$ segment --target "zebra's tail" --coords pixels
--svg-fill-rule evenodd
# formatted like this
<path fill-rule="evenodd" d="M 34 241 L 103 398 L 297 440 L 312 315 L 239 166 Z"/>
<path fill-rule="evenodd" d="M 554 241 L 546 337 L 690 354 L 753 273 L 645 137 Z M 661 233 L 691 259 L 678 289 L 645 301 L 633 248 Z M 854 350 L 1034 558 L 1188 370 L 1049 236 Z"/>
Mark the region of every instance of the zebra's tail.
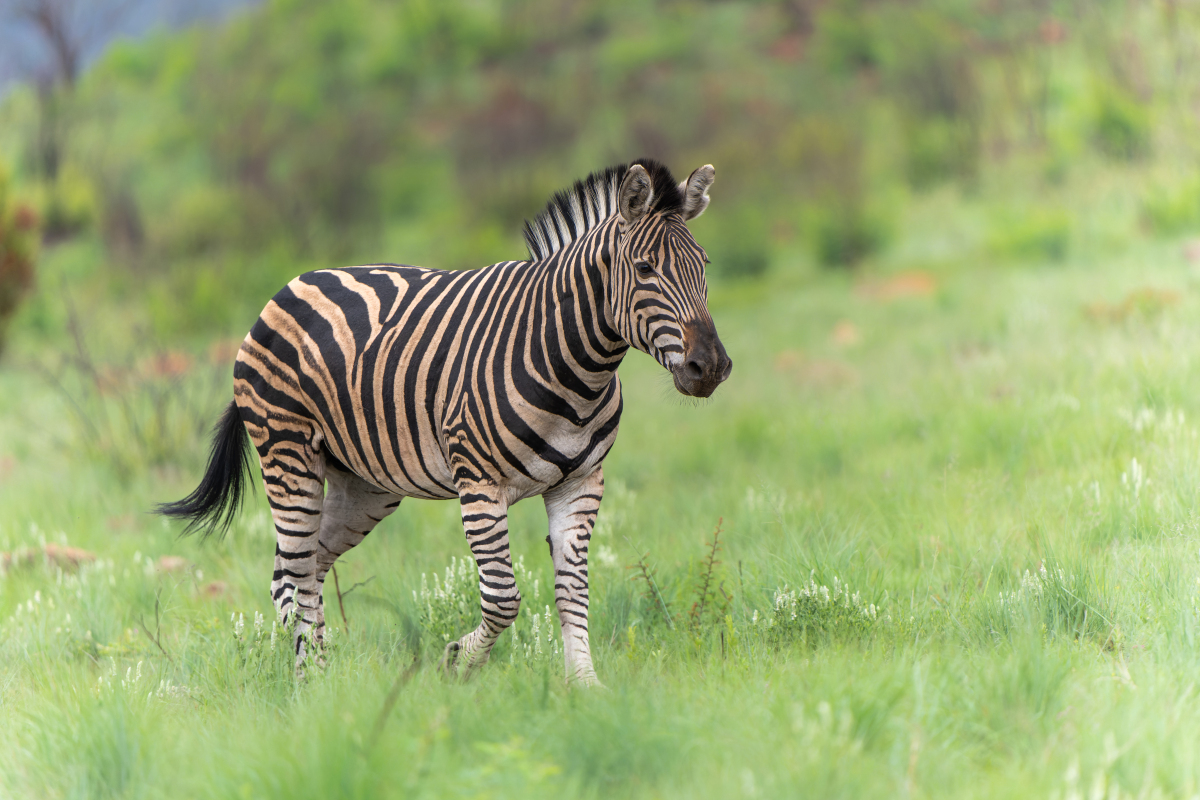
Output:
<path fill-rule="evenodd" d="M 202 531 L 206 537 L 217 531 L 224 535 L 240 507 L 250 467 L 247 450 L 248 436 L 235 402 L 231 401 L 214 429 L 208 465 L 199 486 L 190 494 L 181 500 L 156 506 L 153 513 L 188 522 L 184 535 Z"/>

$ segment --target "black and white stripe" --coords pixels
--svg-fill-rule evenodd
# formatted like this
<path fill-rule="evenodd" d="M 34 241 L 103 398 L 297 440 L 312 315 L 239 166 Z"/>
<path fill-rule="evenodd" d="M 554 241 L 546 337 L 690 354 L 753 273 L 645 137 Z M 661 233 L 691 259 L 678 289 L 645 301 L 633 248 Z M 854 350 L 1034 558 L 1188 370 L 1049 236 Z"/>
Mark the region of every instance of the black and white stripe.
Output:
<path fill-rule="evenodd" d="M 219 430 L 206 479 L 192 496 L 159 510 L 213 528 L 225 520 L 241 489 L 232 480 L 239 419 L 258 453 L 278 536 L 271 593 L 282 617 L 295 616 L 297 665 L 303 666 L 307 638 L 323 638 L 322 585 L 337 557 L 356 545 L 406 497 L 459 499 L 466 538 L 478 566 L 482 614 L 481 625 L 446 649 L 468 672 L 485 662 L 499 634 L 516 619 L 520 603 L 509 550 L 507 509 L 522 498 L 544 496 L 568 679 L 596 682 L 588 642 L 588 546 L 603 492 L 601 463 L 615 441 L 622 405 L 617 369 L 630 346 L 648 353 L 671 372 L 681 393 L 708 397 L 732 368 L 706 308 L 705 255 L 684 224 L 706 208 L 713 167 L 702 167 L 678 185 L 661 163 L 643 160 L 594 174 L 553 198 L 544 212 L 525 226 L 531 258 L 458 273 L 391 264 L 316 271 L 296 278 L 270 301 L 241 347 L 234 372 L 234 403 Z"/>

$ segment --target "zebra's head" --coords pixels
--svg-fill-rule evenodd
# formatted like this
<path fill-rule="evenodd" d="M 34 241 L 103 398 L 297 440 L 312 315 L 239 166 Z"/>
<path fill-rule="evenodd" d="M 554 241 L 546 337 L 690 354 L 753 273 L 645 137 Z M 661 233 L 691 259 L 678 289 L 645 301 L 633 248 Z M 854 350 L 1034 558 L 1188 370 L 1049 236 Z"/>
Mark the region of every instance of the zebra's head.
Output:
<path fill-rule="evenodd" d="M 695 170 L 686 181 L 675 185 L 665 166 L 650 161 L 629 166 L 616 193 L 619 218 L 616 251 L 610 274 L 609 303 L 619 334 L 632 346 L 649 354 L 673 374 L 675 386 L 684 395 L 708 398 L 731 373 L 732 362 L 720 340 L 707 308 L 706 255 L 684 223 L 699 216 L 709 204 L 708 190 L 716 173 L 710 164 Z"/>

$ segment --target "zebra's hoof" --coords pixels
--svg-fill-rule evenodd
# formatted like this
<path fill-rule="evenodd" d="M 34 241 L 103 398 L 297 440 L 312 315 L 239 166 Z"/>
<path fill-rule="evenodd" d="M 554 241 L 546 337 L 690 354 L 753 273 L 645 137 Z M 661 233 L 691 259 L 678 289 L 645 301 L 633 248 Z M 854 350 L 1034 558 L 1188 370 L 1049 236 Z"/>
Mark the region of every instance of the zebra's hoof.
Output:
<path fill-rule="evenodd" d="M 439 664 L 439 670 L 444 676 L 456 676 L 456 666 L 459 653 L 461 649 L 461 644 L 457 641 L 452 641 L 446 645 L 443 655 Z"/>
<path fill-rule="evenodd" d="M 568 689 L 578 688 L 591 691 L 609 692 L 608 687 L 601 683 L 593 674 L 589 676 L 580 676 L 566 680 Z"/>

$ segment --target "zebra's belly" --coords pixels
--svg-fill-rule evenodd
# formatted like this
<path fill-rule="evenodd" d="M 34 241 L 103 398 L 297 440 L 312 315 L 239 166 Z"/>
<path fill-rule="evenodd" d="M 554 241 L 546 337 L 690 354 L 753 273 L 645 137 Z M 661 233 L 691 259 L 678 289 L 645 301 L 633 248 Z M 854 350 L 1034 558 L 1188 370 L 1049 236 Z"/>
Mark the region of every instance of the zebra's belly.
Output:
<path fill-rule="evenodd" d="M 535 458 L 527 460 L 520 470 L 509 470 L 500 481 L 504 488 L 510 504 L 520 500 L 539 495 L 556 486 L 589 475 L 600 465 L 615 441 L 617 430 L 615 426 L 599 431 L 591 429 L 576 432 L 572 442 L 565 442 L 560 438 L 553 453 L 547 453 L 548 458 Z M 569 458 L 564 459 L 564 454 L 570 454 Z"/>
<path fill-rule="evenodd" d="M 533 459 L 519 466 L 511 464 L 491 474 L 480 476 L 483 481 L 501 488 L 509 504 L 540 495 L 559 484 L 588 475 L 598 467 L 611 447 L 617 433 L 614 429 L 610 435 L 599 440 L 590 437 L 580 443 L 588 448 L 578 452 L 576 458 L 565 464 L 560 461 Z M 456 499 L 458 495 L 451 466 L 452 457 L 442 452 L 427 453 L 423 461 L 426 472 L 422 481 L 412 474 L 396 475 L 378 472 L 358 475 L 379 489 L 401 496 L 422 499 Z"/>
<path fill-rule="evenodd" d="M 379 418 L 373 436 L 348 436 L 345 425 L 334 435 L 335 426 L 331 421 L 323 420 L 326 446 L 349 470 L 380 489 L 400 496 L 429 499 L 451 499 L 458 496 L 458 486 L 481 482 L 501 488 L 511 502 L 541 494 L 560 483 L 588 475 L 598 467 L 615 441 L 620 410 L 620 395 L 615 393 L 608 404 L 581 426 L 543 417 L 539 426 L 527 428 L 524 439 L 502 427 L 487 424 L 466 414 L 436 436 L 429 425 L 409 426 Z M 342 454 L 343 445 L 352 445 L 353 453 Z"/>
<path fill-rule="evenodd" d="M 448 460 L 440 444 L 418 450 L 417 443 L 403 436 L 364 453 L 360 453 L 347 465 L 351 472 L 379 489 L 399 496 L 423 499 L 452 499 L 458 497 Z"/>

